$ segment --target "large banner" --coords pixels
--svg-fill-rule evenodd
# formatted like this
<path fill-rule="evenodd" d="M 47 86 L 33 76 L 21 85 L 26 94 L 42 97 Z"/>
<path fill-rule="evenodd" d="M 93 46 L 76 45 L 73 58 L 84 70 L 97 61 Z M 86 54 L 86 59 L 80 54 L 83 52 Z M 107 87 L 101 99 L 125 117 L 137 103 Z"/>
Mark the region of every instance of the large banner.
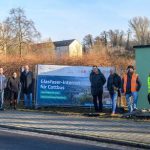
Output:
<path fill-rule="evenodd" d="M 93 106 L 93 104 L 90 85 L 89 76 L 91 72 L 92 67 L 80 66 L 68 66 L 48 65 L 37 65 L 36 68 L 37 72 L 37 76 L 36 95 L 36 107 L 45 106 Z M 104 106 L 108 107 L 111 105 L 111 101 L 109 96 L 109 92 L 107 90 L 106 85 L 106 83 L 104 87 L 103 102 Z M 107 80 L 111 68 L 109 67 L 99 67 L 99 68 L 105 76 Z"/>

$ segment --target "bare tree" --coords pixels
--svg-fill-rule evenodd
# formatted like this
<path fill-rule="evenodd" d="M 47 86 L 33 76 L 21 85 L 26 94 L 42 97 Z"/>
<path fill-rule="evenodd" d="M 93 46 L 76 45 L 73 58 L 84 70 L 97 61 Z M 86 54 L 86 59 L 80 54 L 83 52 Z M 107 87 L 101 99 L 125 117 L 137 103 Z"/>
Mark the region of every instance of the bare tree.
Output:
<path fill-rule="evenodd" d="M 94 44 L 102 44 L 103 40 L 100 36 L 96 36 L 94 39 Z"/>
<path fill-rule="evenodd" d="M 131 29 L 135 34 L 135 37 L 138 44 L 148 44 L 149 40 L 150 28 L 150 20 L 146 17 L 135 17 L 129 21 L 129 25 Z"/>
<path fill-rule="evenodd" d="M 107 52 L 105 40 L 105 37 L 104 37 L 100 35 L 100 36 L 95 37 L 94 40 L 94 44 L 92 48 L 92 51 L 97 53 L 104 54 Z"/>
<path fill-rule="evenodd" d="M 113 47 L 120 46 L 118 47 L 123 47 L 125 42 L 125 35 L 124 31 L 121 30 L 121 31 L 117 29 L 115 30 L 109 30 L 108 33 L 108 38 L 110 42 L 110 43 L 112 46 Z"/>
<path fill-rule="evenodd" d="M 117 46 L 117 34 L 119 33 L 115 33 L 119 31 L 117 31 L 109 30 L 108 33 L 109 38 L 110 42 L 113 47 Z"/>
<path fill-rule="evenodd" d="M 14 41 L 15 47 L 16 45 L 19 51 L 20 57 L 22 57 L 23 50 L 23 46 L 30 42 L 32 42 L 35 38 L 39 38 L 40 36 L 40 34 L 35 27 L 34 22 L 32 20 L 28 20 L 23 9 L 19 8 L 14 8 L 10 10 L 10 16 L 6 19 L 5 23 L 10 27 L 12 34 L 12 38 L 13 38 L 15 42 Z"/>
<path fill-rule="evenodd" d="M 9 47 L 10 46 L 12 41 L 11 40 L 11 32 L 10 27 L 6 24 L 5 23 L 5 22 L 1 23 L 0 24 L 0 44 L 2 52 L 5 53 L 6 56 L 7 52 L 7 51 Z"/>
<path fill-rule="evenodd" d="M 121 48 L 124 44 L 124 31 L 120 31 L 118 37 L 118 44 Z"/>
<path fill-rule="evenodd" d="M 131 45 L 129 44 L 131 44 L 130 39 L 131 35 L 131 31 L 132 30 L 128 29 L 127 34 L 127 38 L 125 48 L 126 50 L 130 50 L 131 49 Z"/>
<path fill-rule="evenodd" d="M 100 35 L 100 36 L 102 40 L 105 45 L 106 47 L 108 43 L 108 38 L 107 40 L 108 36 L 108 35 L 107 31 L 103 31 Z"/>
<path fill-rule="evenodd" d="M 88 49 L 92 48 L 92 47 L 94 44 L 94 40 L 92 35 L 90 34 L 86 35 L 83 39 L 83 42 L 84 46 Z"/>

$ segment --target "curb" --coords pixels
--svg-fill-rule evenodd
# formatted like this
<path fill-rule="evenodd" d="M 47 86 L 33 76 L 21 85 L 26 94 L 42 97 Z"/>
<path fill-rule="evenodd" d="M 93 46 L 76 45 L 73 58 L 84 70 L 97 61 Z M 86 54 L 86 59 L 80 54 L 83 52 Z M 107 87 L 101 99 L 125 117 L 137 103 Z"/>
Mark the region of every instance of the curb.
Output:
<path fill-rule="evenodd" d="M 19 111 L 25 112 L 29 112 L 42 113 L 49 114 L 49 113 L 53 114 L 66 115 L 71 115 L 82 116 L 82 114 L 80 113 L 71 113 L 73 112 L 69 113 L 68 112 L 66 113 L 67 112 L 53 111 L 47 111 L 41 110 L 43 111 L 39 110 L 41 111 L 37 110 L 23 109 L 16 109 Z"/>
<path fill-rule="evenodd" d="M 94 141 L 98 142 L 102 142 L 111 144 L 115 144 L 124 146 L 128 146 L 138 148 L 150 149 L 150 145 L 149 144 L 141 143 L 133 142 L 129 141 L 125 141 L 119 140 L 103 137 L 96 137 L 85 135 L 74 134 L 68 133 L 59 132 L 51 131 L 45 131 L 40 129 L 30 128 L 18 127 L 6 125 L 0 125 L 1 128 L 12 129 L 18 130 L 31 132 L 45 134 L 60 136 L 68 137 L 71 138 L 80 139 Z"/>
<path fill-rule="evenodd" d="M 67 112 L 53 111 L 41 111 L 37 110 L 23 109 L 17 109 L 18 111 L 25 112 L 29 112 L 42 113 L 49 114 L 49 113 L 53 114 L 64 115 L 72 115 L 77 116 L 92 117 L 99 117 L 104 118 L 102 117 L 106 118 L 116 118 L 123 119 L 122 116 L 123 115 L 118 116 L 114 116 L 112 117 L 112 116 L 105 113 L 104 114 L 106 115 L 102 115 L 99 113 L 93 113 L 95 112 L 89 113 L 91 112 L 87 113 L 79 113 Z"/>
<path fill-rule="evenodd" d="M 146 119 L 131 118 L 127 118 L 122 116 L 124 115 L 120 114 L 120 116 L 103 115 L 102 115 L 95 113 L 75 113 L 69 112 L 71 113 L 66 112 L 68 113 L 56 111 L 41 111 L 37 110 L 23 109 L 17 109 L 18 111 L 25 112 L 32 112 L 39 113 L 50 114 L 48 113 L 53 114 L 63 115 L 70 116 L 75 116 L 86 117 L 104 119 L 109 119 L 107 118 L 111 119 L 124 120 L 133 120 L 137 122 L 150 122 L 150 118 L 148 121 L 148 119 L 144 120 Z"/>

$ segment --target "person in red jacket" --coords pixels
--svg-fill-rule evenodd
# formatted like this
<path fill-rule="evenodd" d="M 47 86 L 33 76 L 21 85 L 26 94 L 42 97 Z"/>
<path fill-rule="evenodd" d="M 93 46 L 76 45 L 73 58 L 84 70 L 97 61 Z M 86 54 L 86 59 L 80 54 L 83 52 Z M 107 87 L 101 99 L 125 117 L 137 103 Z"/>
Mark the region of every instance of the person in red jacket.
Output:
<path fill-rule="evenodd" d="M 140 91 L 141 85 L 141 84 L 138 74 L 137 75 L 134 71 L 134 67 L 131 65 L 127 67 L 127 72 L 128 73 L 124 74 L 122 81 L 122 91 L 125 95 L 128 108 L 128 111 L 131 112 L 132 112 L 132 111 L 137 109 L 138 93 L 139 89 Z M 133 99 L 133 101 L 131 101 L 131 96 Z"/>

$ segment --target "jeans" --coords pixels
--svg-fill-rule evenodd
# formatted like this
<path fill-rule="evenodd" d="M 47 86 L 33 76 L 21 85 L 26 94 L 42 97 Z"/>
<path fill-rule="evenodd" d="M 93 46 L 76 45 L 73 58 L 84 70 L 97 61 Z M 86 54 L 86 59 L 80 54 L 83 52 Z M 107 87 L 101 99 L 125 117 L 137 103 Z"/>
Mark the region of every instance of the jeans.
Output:
<path fill-rule="evenodd" d="M 32 107 L 32 93 L 28 93 L 30 94 L 24 94 L 24 104 L 26 108 Z"/>
<path fill-rule="evenodd" d="M 110 94 L 110 96 L 112 100 L 112 113 L 115 113 L 116 109 L 117 101 L 118 96 L 118 92 L 114 92 L 113 94 Z"/>
<path fill-rule="evenodd" d="M 102 98 L 102 94 L 104 93 L 100 93 L 97 95 L 93 95 L 93 100 L 95 111 L 97 112 L 99 112 L 97 111 L 102 112 L 103 107 Z M 97 101 L 97 97 L 99 102 L 99 108 L 97 102 Z"/>
<path fill-rule="evenodd" d="M 126 94 L 126 100 L 128 108 L 128 111 L 131 112 L 135 109 L 137 109 L 137 104 L 138 96 L 138 92 L 133 92 L 129 94 Z M 133 103 L 130 98 L 133 97 Z"/>
<path fill-rule="evenodd" d="M 4 98 L 4 90 L 2 91 L 0 91 L 0 108 L 3 108 Z"/>

